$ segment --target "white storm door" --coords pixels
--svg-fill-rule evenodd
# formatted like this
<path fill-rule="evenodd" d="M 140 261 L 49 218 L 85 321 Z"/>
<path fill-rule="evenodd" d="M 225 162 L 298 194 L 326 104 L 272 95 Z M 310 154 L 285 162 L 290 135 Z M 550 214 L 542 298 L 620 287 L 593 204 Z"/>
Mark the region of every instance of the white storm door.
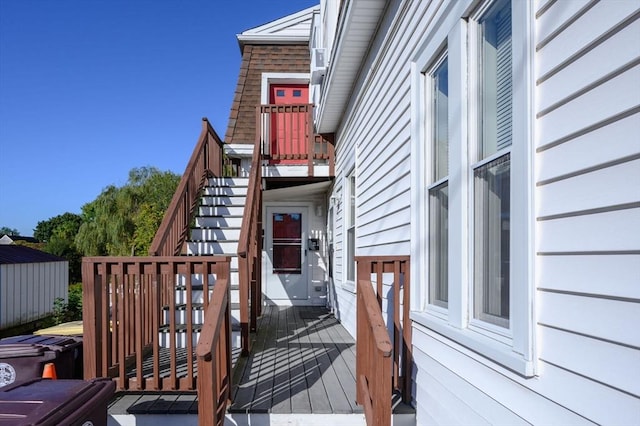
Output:
<path fill-rule="evenodd" d="M 308 208 L 304 207 L 266 207 L 266 241 L 265 248 L 267 256 L 266 263 L 266 288 L 265 297 L 277 304 L 286 301 L 307 301 L 309 297 L 308 270 L 307 264 Z"/>

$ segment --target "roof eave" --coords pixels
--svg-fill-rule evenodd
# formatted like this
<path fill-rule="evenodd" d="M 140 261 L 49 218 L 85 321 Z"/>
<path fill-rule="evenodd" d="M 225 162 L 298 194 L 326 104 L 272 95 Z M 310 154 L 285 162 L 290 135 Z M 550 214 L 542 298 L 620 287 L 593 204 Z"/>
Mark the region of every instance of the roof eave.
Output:
<path fill-rule="evenodd" d="M 308 44 L 310 38 L 303 36 L 289 36 L 267 35 L 260 35 L 256 34 L 248 35 L 238 34 L 237 37 L 240 47 L 247 44 L 261 44 L 259 45 L 276 44 L 286 45 L 295 44 Z"/>
<path fill-rule="evenodd" d="M 361 68 L 386 7 L 386 0 L 351 0 L 345 2 L 341 11 L 338 32 L 327 72 L 324 82 L 316 119 L 316 128 L 318 133 L 332 133 L 336 131 L 351 95 L 352 90 Z M 353 25 L 357 20 L 357 25 Z"/>

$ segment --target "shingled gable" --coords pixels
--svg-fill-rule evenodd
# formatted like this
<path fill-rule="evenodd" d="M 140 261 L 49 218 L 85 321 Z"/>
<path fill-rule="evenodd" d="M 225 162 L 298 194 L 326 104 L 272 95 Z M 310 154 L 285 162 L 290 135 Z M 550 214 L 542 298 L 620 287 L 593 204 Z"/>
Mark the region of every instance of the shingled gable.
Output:
<path fill-rule="evenodd" d="M 308 42 L 310 34 L 313 14 L 319 10 L 319 6 L 315 6 L 248 30 L 237 36 L 242 54 L 242 58 L 237 85 L 230 113 L 227 130 L 225 136 L 225 144 L 254 144 L 256 135 L 256 108 L 261 102 L 262 73 L 309 73 L 310 61 Z"/>

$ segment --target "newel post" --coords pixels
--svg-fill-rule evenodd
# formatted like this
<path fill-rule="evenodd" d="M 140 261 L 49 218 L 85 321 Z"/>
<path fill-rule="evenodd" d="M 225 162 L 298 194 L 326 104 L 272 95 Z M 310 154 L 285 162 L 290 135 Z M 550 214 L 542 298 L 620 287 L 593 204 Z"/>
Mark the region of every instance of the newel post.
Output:
<path fill-rule="evenodd" d="M 357 265 L 355 281 L 356 291 L 356 404 L 363 406 L 364 402 L 364 396 L 359 384 L 361 376 L 366 375 L 368 367 L 368 354 L 367 343 L 369 339 L 367 313 L 360 286 L 360 280 L 364 280 L 370 272 L 370 267 L 369 263 L 362 260 L 357 260 Z"/>
<path fill-rule="evenodd" d="M 82 266 L 83 300 L 83 373 L 84 379 L 89 379 L 99 377 L 106 376 L 106 372 L 102 371 L 102 357 L 105 356 L 102 352 L 102 320 L 101 313 L 102 299 L 101 282 L 95 270 L 95 264 L 87 259 L 83 259 Z"/>

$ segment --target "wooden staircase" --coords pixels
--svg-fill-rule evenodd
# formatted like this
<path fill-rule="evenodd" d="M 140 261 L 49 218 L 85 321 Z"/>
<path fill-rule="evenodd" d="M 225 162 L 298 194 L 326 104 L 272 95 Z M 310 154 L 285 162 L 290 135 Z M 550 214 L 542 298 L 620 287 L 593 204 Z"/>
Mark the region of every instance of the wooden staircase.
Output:
<path fill-rule="evenodd" d="M 232 345 L 235 349 L 240 346 L 240 324 L 239 279 L 237 250 L 248 185 L 248 178 L 214 177 L 208 179 L 206 186 L 203 188 L 199 203 L 186 245 L 186 254 L 190 256 L 229 256 L 231 260 L 230 288 L 231 294 L 232 336 Z M 188 313 L 185 286 L 183 285 L 186 277 L 182 276 L 177 278 L 179 284 L 176 288 L 176 305 L 174 311 L 177 325 L 175 341 L 177 348 L 185 348 L 188 340 L 186 326 Z M 191 339 L 194 345 L 198 342 L 204 320 L 204 310 L 203 305 L 204 289 L 202 283 L 197 281 L 198 277 L 193 277 L 191 312 L 193 324 L 193 329 Z M 161 347 L 169 347 L 170 341 L 169 318 L 172 312 L 167 305 L 163 311 L 163 327 L 159 330 Z M 209 286 L 208 291 L 210 296 L 214 286 Z"/>

